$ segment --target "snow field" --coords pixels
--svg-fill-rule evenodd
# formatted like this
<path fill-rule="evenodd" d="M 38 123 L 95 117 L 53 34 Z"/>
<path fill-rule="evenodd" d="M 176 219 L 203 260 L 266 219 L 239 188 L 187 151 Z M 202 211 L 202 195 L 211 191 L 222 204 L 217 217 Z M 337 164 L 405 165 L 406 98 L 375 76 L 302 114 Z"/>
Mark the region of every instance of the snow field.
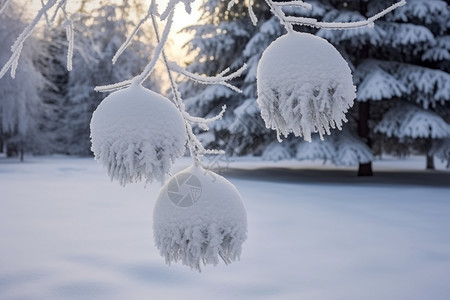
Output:
<path fill-rule="evenodd" d="M 450 257 L 450 174 L 444 171 L 422 172 L 424 159 L 386 160 L 375 163 L 375 178 L 355 178 L 354 170 L 342 168 L 337 170 L 315 164 L 284 161 L 277 164 L 250 160 L 230 162 L 229 169 L 221 173 L 238 188 L 244 201 L 248 216 L 248 240 L 244 243 L 241 261 L 225 266 L 222 262 L 216 267 L 205 267 L 201 274 L 177 264 L 166 266 L 153 243 L 152 228 L 152 212 L 160 185 L 131 184 L 125 187 L 110 182 L 102 167 L 92 159 L 54 158 L 29 158 L 23 165 L 4 158 L 0 159 L 0 299 L 283 299 L 435 299 L 449 299 Z M 191 161 L 182 158 L 174 167 L 173 173 L 185 168 Z M 392 172 L 393 168 L 402 168 L 402 172 Z"/>

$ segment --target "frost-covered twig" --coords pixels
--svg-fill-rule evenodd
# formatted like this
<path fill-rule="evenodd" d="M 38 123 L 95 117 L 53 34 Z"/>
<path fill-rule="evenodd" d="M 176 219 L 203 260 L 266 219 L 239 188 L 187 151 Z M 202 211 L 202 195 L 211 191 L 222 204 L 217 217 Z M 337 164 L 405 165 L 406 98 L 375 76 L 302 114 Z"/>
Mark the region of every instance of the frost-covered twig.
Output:
<path fill-rule="evenodd" d="M 383 10 L 377 14 L 371 17 L 366 20 L 353 22 L 320 22 L 316 19 L 312 18 L 304 17 L 286 16 L 281 8 L 285 6 L 298 6 L 310 9 L 313 7 L 309 4 L 301 2 L 303 1 L 281 2 L 276 2 L 272 0 L 265 0 L 268 5 L 271 9 L 272 13 L 277 16 L 285 27 L 288 32 L 292 32 L 293 28 L 292 25 L 302 25 L 320 28 L 335 29 L 351 29 L 365 27 L 373 27 L 376 20 L 382 17 L 397 8 L 406 4 L 405 0 L 400 1 Z M 252 15 L 252 9 L 249 5 L 249 14 Z"/>
<path fill-rule="evenodd" d="M 31 34 L 39 21 L 44 14 L 58 2 L 58 0 L 49 0 L 38 12 L 36 16 L 33 20 L 24 30 L 19 36 L 11 48 L 12 54 L 10 58 L 3 67 L 0 72 L 0 79 L 4 76 L 9 69 L 11 69 L 11 77 L 15 79 L 15 73 L 23 46 L 23 44 L 25 41 Z"/>
<path fill-rule="evenodd" d="M 276 2 L 276 5 L 279 6 L 286 6 L 297 7 L 301 7 L 310 10 L 313 8 L 311 4 L 303 2 L 304 1 L 292 1 L 288 2 Z"/>
<path fill-rule="evenodd" d="M 153 71 L 157 61 L 161 55 L 166 56 L 163 53 L 165 44 L 167 41 L 168 36 L 173 22 L 174 10 L 172 9 L 167 21 L 161 38 L 158 38 L 158 44 L 154 52 L 153 56 L 151 60 L 144 69 L 144 70 L 141 74 L 137 76 L 132 80 L 127 80 L 115 84 L 103 86 L 99 86 L 95 87 L 95 91 L 102 92 L 107 92 L 117 90 L 129 86 L 133 81 L 137 81 L 141 83 L 145 81 L 149 77 Z M 150 13 L 150 17 L 154 18 L 154 14 Z"/>
<path fill-rule="evenodd" d="M 12 0 L 6 0 L 0 8 L 0 15 L 6 10 L 8 6 L 11 1 Z"/>
<path fill-rule="evenodd" d="M 375 15 L 371 17 L 366 20 L 353 22 L 320 22 L 315 19 L 311 18 L 294 17 L 290 16 L 291 17 L 285 17 L 285 21 L 291 24 L 299 25 L 303 25 L 321 28 L 332 29 L 351 29 L 363 27 L 373 27 L 376 20 L 382 17 L 390 12 L 395 9 L 406 4 L 406 0 L 402 0 L 398 2 L 387 8 Z"/>
<path fill-rule="evenodd" d="M 206 125 L 209 123 L 222 119 L 223 116 L 226 110 L 226 105 L 223 105 L 220 113 L 218 114 L 214 117 L 210 118 L 206 118 L 194 117 L 189 114 L 190 113 L 184 112 L 183 115 L 185 119 L 186 120 L 192 123 L 196 123 L 204 130 L 209 130 L 208 126 Z"/>
<path fill-rule="evenodd" d="M 191 14 L 192 10 L 191 4 L 196 0 L 170 0 L 167 5 L 164 11 L 160 16 L 161 20 L 165 20 L 169 15 L 171 10 L 179 3 L 183 3 L 185 7 L 185 11 L 189 14 Z"/>
<path fill-rule="evenodd" d="M 247 65 L 245 64 L 238 70 L 226 76 L 223 75 L 227 73 L 231 70 L 228 68 L 216 76 L 212 77 L 195 74 L 188 71 L 174 62 L 169 62 L 168 64 L 170 69 L 173 71 L 183 75 L 190 79 L 202 84 L 218 84 L 223 85 L 237 92 L 242 93 L 240 89 L 234 86 L 227 82 L 228 81 L 241 76 L 243 72 L 247 69 Z"/>
<path fill-rule="evenodd" d="M 112 59 L 112 63 L 115 64 L 120 55 L 124 52 L 131 42 L 132 40 L 135 36 L 144 23 L 150 18 L 151 14 L 158 15 L 157 6 L 156 2 L 152 1 L 145 17 L 141 19 L 127 39 L 121 46 L 117 51 Z"/>
<path fill-rule="evenodd" d="M 50 20 L 50 24 L 53 24 L 60 9 L 65 13 L 65 7 L 67 3 L 67 0 L 60 0 L 60 1 L 57 6 L 55 10 L 51 19 Z"/>

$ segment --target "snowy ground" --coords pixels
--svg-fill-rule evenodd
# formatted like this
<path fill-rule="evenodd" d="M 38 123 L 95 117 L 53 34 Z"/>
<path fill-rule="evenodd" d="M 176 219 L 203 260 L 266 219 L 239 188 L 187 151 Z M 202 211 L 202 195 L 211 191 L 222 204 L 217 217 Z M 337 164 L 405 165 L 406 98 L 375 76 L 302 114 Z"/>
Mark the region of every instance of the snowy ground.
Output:
<path fill-rule="evenodd" d="M 0 299 L 234 299 L 381 300 L 416 299 L 439 300 L 450 299 L 450 172 L 442 170 L 423 172 L 424 158 L 414 158 L 403 161 L 387 160 L 375 163 L 376 176 L 371 178 L 357 178 L 353 169 L 333 169 L 315 164 L 294 162 L 268 163 L 249 160 L 232 162 L 222 174 L 235 184 L 244 198 L 248 214 L 249 234 L 241 260 L 228 266 L 207 267 L 201 274 L 179 265 L 166 266 L 153 244 L 152 231 L 152 207 L 159 188 L 157 183 L 144 189 L 142 183 L 123 187 L 110 182 L 101 167 L 91 159 L 54 158 L 29 158 L 23 164 L 0 157 Z M 184 158 L 175 168 L 180 170 L 189 163 Z"/>

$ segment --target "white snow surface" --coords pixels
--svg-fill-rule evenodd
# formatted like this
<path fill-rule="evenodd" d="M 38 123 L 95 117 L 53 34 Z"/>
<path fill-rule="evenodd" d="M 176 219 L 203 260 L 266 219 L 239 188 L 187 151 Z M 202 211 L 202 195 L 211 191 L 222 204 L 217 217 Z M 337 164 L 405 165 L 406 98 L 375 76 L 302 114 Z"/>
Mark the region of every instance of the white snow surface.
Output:
<path fill-rule="evenodd" d="M 267 128 L 276 129 L 279 139 L 281 134 L 285 136 L 292 132 L 296 136 L 303 136 L 305 140 L 311 141 L 311 132 L 318 132 L 321 137 L 325 134 L 330 134 L 330 128 L 341 128 L 343 122 L 347 121 L 345 114 L 352 105 L 356 95 L 350 68 L 337 50 L 325 39 L 306 33 L 292 32 L 282 36 L 270 44 L 264 52 L 258 65 L 257 75 L 258 103 L 261 109 L 261 115 L 265 122 Z"/>
<path fill-rule="evenodd" d="M 193 165 L 175 175 L 164 186 L 158 195 L 153 214 L 153 226 L 155 243 L 161 254 L 169 264 L 173 262 L 181 261 L 181 263 L 199 271 L 203 265 L 212 264 L 217 266 L 220 257 L 227 264 L 239 259 L 242 249 L 242 243 L 246 240 L 247 228 L 247 216 L 241 197 L 235 186 L 223 177 L 211 171 L 206 170 L 199 166 Z"/>
<path fill-rule="evenodd" d="M 112 93 L 102 101 L 93 114 L 91 122 L 91 135 L 92 149 L 96 159 L 102 163 L 111 179 L 117 180 L 123 185 L 143 179 L 147 182 L 151 182 L 155 179 L 164 183 L 166 175 L 169 171 L 174 160 L 184 154 L 186 141 L 186 131 L 182 115 L 170 100 L 150 90 L 146 89 L 139 84 L 133 84 L 128 88 Z"/>
<path fill-rule="evenodd" d="M 160 184 L 130 184 L 124 187 L 109 181 L 101 166 L 92 159 L 58 157 L 40 158 L 26 157 L 24 163 L 0 157 L 0 299 L 106 299 L 110 300 L 129 299 L 221 299 L 396 300 L 449 299 L 450 257 L 450 173 L 437 163 L 438 171 L 426 172 L 424 156 L 400 160 L 388 158 L 374 162 L 375 177 L 358 179 L 355 168 L 334 168 L 328 165 L 294 161 L 266 162 L 251 158 L 234 159 L 222 173 L 239 191 L 247 209 L 248 225 L 248 239 L 244 244 L 240 261 L 229 265 L 207 266 L 199 273 L 179 264 L 166 265 L 154 244 L 152 231 L 153 207 L 160 188 Z M 180 158 L 173 167 L 175 173 L 191 165 L 191 159 Z"/>

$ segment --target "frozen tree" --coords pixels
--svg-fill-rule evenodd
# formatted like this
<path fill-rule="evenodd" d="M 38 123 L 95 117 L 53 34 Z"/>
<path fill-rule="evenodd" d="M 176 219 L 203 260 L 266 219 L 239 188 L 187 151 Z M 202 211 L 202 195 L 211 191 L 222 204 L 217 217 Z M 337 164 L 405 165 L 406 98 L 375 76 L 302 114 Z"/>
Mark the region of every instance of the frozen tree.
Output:
<path fill-rule="evenodd" d="M 38 69 L 37 61 L 41 54 L 40 49 L 41 46 L 35 38 L 29 38 L 21 56 L 18 69 L 12 73 L 16 79 L 6 76 L 0 79 L 0 139 L 9 154 L 20 154 L 23 161 L 24 150 L 33 150 L 43 145 L 40 142 L 46 143 L 38 139 L 39 133 L 39 115 L 44 110 L 44 106 L 39 96 L 39 94 L 46 82 Z M 3 45 L 11 45 L 17 36 L 26 25 L 20 14 L 20 8 L 11 3 L 9 6 L 4 8 L 4 12 L 0 16 L 0 37 Z M 6 63 L 11 53 L 8 47 L 0 47 L 0 64 Z"/>
<path fill-rule="evenodd" d="M 364 29 L 352 31 L 332 31 L 320 30 L 317 34 L 326 38 L 338 47 L 354 68 L 354 79 L 357 86 L 357 98 L 359 110 L 355 117 L 360 137 L 370 146 L 376 148 L 379 153 L 392 150 L 392 144 L 399 139 L 391 139 L 386 143 L 380 143 L 387 138 L 372 134 L 374 127 L 378 121 L 388 122 L 384 115 L 400 99 L 399 105 L 405 104 L 409 101 L 421 105 L 423 109 L 438 111 L 443 107 L 448 106 L 450 98 L 449 89 L 450 78 L 447 61 L 449 53 L 448 35 L 449 31 L 449 10 L 448 5 L 445 1 L 435 0 L 411 0 L 404 6 L 392 12 L 372 30 Z M 336 1 L 327 1 L 332 6 L 324 16 L 324 20 L 343 21 L 363 19 L 365 15 L 372 15 L 390 1 L 346 1 L 344 8 L 344 3 Z M 413 147 L 415 143 L 421 143 L 413 138 L 408 138 L 397 144 L 396 149 L 402 148 L 405 155 L 414 151 L 419 147 Z M 370 165 L 360 165 L 360 172 L 370 173 Z M 396 122 L 395 118 L 389 118 L 391 122 Z M 402 110 L 401 106 L 397 106 L 397 110 Z M 410 108 L 405 105 L 405 111 Z M 410 143 L 409 147 L 403 144 Z"/>

